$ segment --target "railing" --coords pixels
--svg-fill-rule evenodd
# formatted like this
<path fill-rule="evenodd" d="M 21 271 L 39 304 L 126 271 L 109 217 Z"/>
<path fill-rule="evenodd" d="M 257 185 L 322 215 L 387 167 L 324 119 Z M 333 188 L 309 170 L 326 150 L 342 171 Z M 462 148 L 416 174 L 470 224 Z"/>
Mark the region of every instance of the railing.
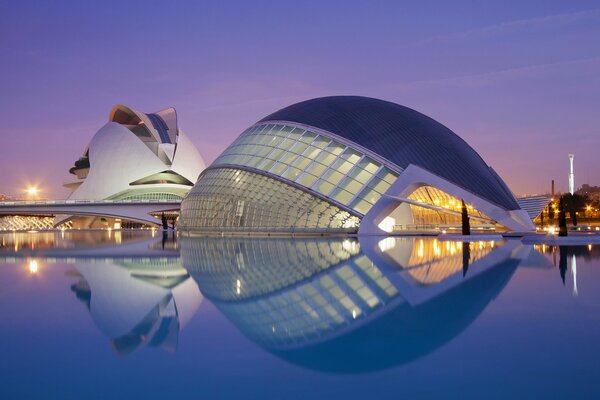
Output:
<path fill-rule="evenodd" d="M 10 201 L 0 202 L 0 207 L 5 206 L 37 205 L 62 205 L 85 204 L 92 204 L 96 205 L 109 204 L 132 204 L 165 203 L 181 203 L 181 200 L 167 199 L 158 199 L 156 200 L 144 199 L 138 200 L 58 200 L 36 201 Z"/>
<path fill-rule="evenodd" d="M 409 224 L 405 225 L 394 225 L 393 231 L 440 231 L 445 230 L 460 231 L 462 226 L 458 225 L 453 225 L 431 224 Z M 483 225 L 481 226 L 472 226 L 470 230 L 480 231 L 484 230 L 489 231 L 494 231 L 496 227 L 489 225 Z"/>

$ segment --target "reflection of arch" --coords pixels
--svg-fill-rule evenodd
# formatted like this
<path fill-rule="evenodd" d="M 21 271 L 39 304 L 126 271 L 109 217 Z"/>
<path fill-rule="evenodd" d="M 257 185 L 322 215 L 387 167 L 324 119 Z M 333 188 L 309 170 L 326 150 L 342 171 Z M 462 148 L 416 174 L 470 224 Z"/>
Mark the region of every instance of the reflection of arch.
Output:
<path fill-rule="evenodd" d="M 287 360 L 310 368 L 346 372 L 375 370 L 385 368 L 419 358 L 450 340 L 469 325 L 506 284 L 521 259 L 520 242 L 499 242 L 474 257 L 468 271 L 439 262 L 431 268 L 446 268 L 450 272 L 437 274 L 441 279 L 425 281 L 410 268 L 421 268 L 411 264 L 415 258 L 410 255 L 419 251 L 410 239 L 388 238 L 383 240 L 405 243 L 397 249 L 403 254 L 391 256 L 381 248 L 393 249 L 396 243 L 379 244 L 376 237 L 363 237 L 359 242 L 354 239 L 249 239 L 182 238 L 181 250 L 184 265 L 203 290 L 203 294 L 249 338 L 268 350 Z M 331 250 L 343 257 L 326 257 Z M 319 247 L 329 251 L 317 251 Z"/>
<path fill-rule="evenodd" d="M 359 230 L 359 234 L 366 235 L 381 235 L 386 233 L 378 227 L 385 218 L 400 205 L 416 190 L 423 186 L 431 186 L 437 188 L 454 197 L 463 200 L 508 229 L 516 231 L 528 231 L 534 228 L 533 224 L 524 210 L 507 210 L 460 187 L 412 163 L 403 172 L 384 195 L 362 219 Z"/>

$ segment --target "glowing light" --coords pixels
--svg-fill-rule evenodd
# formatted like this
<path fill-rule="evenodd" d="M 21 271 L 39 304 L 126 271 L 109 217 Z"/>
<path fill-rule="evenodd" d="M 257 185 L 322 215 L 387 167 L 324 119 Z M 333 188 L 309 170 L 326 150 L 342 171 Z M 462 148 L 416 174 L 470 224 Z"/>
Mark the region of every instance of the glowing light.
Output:
<path fill-rule="evenodd" d="M 592 245 L 590 244 L 588 244 L 588 250 L 591 251 L 592 251 Z"/>
<path fill-rule="evenodd" d="M 238 280 L 236 280 L 236 291 L 237 295 L 240 295 L 241 293 L 241 282 L 238 278 Z"/>
<path fill-rule="evenodd" d="M 39 270 L 38 262 L 35 260 L 30 260 L 29 263 L 28 268 L 30 273 L 32 274 L 36 274 Z"/>
<path fill-rule="evenodd" d="M 386 217 L 379 223 L 378 227 L 384 231 L 389 233 L 393 231 L 396 222 L 394 218 L 390 216 Z"/>
<path fill-rule="evenodd" d="M 31 196 L 33 197 L 37 195 L 39 193 L 39 189 L 35 186 L 30 186 L 26 189 L 26 193 Z"/>

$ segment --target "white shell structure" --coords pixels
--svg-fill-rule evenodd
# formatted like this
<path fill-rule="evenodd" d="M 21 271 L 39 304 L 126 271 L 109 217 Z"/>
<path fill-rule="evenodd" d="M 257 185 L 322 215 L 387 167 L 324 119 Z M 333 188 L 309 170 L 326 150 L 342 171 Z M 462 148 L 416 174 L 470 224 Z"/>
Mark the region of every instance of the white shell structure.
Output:
<path fill-rule="evenodd" d="M 116 105 L 111 111 L 108 123 L 96 133 L 80 159 L 76 161 L 70 173 L 77 176 L 76 180 L 64 185 L 74 191 L 69 195 L 69 200 L 175 200 L 184 198 L 206 166 L 196 148 L 177 125 L 177 115 L 174 108 L 168 108 L 155 113 L 146 114 L 122 105 Z"/>

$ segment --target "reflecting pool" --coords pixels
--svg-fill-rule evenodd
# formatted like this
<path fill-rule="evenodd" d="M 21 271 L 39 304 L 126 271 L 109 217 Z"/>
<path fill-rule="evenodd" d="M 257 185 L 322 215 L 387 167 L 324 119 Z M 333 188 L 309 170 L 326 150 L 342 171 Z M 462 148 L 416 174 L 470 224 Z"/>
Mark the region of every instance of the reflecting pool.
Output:
<path fill-rule="evenodd" d="M 155 232 L 69 231 L 0 234 L 0 398 L 249 398 L 272 399 L 341 398 L 598 398 L 600 363 L 600 246 L 533 246 L 514 240 L 460 242 L 423 237 L 367 238 L 189 238 Z"/>

